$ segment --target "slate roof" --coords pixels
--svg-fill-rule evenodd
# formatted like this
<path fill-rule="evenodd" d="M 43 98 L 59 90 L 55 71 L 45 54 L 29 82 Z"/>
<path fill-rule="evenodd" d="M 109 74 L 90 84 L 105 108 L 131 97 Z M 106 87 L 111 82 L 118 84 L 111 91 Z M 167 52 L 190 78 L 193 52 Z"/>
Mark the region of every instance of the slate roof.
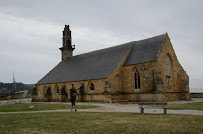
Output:
<path fill-rule="evenodd" d="M 133 44 L 133 48 L 124 65 L 128 65 L 142 63 L 147 62 L 154 61 L 156 57 L 161 46 L 163 39 L 164 41 L 165 35 L 164 33 L 163 35 L 161 35 L 150 38 L 143 40 L 137 41 Z"/>
<path fill-rule="evenodd" d="M 124 65 L 128 65 L 154 61 L 163 41 L 165 34 L 162 35 L 143 40 L 131 42 L 116 46 L 91 52 L 79 55 L 74 56 L 62 61 L 46 75 L 36 84 L 60 83 L 64 82 L 79 81 L 85 80 L 98 79 L 107 78 L 118 64 L 131 48 L 133 48 L 132 49 Z"/>

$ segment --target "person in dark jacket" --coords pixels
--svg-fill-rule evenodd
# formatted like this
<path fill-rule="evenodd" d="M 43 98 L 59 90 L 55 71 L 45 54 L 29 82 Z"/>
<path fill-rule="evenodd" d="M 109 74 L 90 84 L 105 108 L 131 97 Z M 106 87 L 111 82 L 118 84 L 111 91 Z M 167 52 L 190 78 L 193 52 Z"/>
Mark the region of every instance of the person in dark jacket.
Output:
<path fill-rule="evenodd" d="M 75 110 L 75 112 L 76 110 L 77 112 L 75 103 L 76 99 L 76 92 L 77 94 L 75 87 L 74 89 L 74 84 L 72 84 L 72 88 L 70 90 L 71 104 L 72 104 L 71 108 L 71 112 L 74 106 Z"/>

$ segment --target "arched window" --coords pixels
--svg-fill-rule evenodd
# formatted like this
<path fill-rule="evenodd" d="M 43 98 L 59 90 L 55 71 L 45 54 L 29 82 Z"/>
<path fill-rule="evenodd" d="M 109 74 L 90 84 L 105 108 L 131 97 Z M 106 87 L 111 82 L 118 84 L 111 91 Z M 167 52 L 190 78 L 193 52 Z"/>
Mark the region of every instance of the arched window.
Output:
<path fill-rule="evenodd" d="M 90 85 L 90 90 L 94 90 L 94 84 L 92 82 Z"/>
<path fill-rule="evenodd" d="M 140 89 L 140 74 L 138 70 L 136 68 L 135 76 L 134 74 L 135 80 L 135 89 Z"/>
<path fill-rule="evenodd" d="M 59 93 L 59 86 L 57 86 L 57 93 Z"/>
<path fill-rule="evenodd" d="M 46 91 L 46 95 L 48 96 L 52 96 L 51 87 L 49 86 Z"/>
<path fill-rule="evenodd" d="M 61 90 L 61 95 L 66 95 L 67 94 L 65 89 L 65 85 L 64 85 Z"/>

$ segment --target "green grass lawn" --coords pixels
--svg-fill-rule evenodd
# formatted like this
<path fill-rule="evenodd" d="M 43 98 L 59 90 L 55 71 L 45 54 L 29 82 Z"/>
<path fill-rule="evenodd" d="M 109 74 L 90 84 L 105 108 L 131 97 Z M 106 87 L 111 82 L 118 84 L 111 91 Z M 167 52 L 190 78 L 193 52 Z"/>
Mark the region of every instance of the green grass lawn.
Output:
<path fill-rule="evenodd" d="M 42 103 L 20 103 L 16 104 L 8 105 L 0 106 L 0 112 L 10 112 L 25 111 L 33 111 L 48 110 L 64 109 L 70 109 L 71 107 L 71 105 L 69 104 L 58 104 Z M 83 105 L 79 105 L 75 104 L 77 105 L 77 109 L 81 109 L 94 108 L 98 106 Z M 31 106 L 35 106 L 35 108 L 31 109 L 29 107 Z"/>
<path fill-rule="evenodd" d="M 194 110 L 203 110 L 203 102 L 193 102 L 193 103 L 179 104 L 168 105 L 168 107 L 167 105 L 168 109 L 181 110 L 187 109 Z"/>
<path fill-rule="evenodd" d="M 133 113 L 102 113 L 80 112 L 59 112 L 55 113 L 40 113 L 18 114 L 0 114 L 0 133 L 5 134 L 9 133 L 16 134 L 22 133 L 23 134 L 29 133 L 42 134 L 55 134 L 53 133 L 60 134 L 92 134 L 90 133 L 97 134 L 129 134 L 133 133 L 134 134 L 145 133 L 156 134 L 160 133 L 168 134 L 172 133 L 183 134 L 187 134 L 191 133 L 198 134 L 203 133 L 203 126 L 202 124 L 203 120 L 202 116 L 186 115 L 151 115 L 145 114 L 145 115 Z"/>

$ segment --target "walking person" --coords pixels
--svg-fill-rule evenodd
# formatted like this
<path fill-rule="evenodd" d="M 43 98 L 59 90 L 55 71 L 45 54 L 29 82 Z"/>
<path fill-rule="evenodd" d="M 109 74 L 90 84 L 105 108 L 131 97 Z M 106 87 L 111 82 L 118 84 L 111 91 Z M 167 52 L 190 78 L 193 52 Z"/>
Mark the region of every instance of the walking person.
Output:
<path fill-rule="evenodd" d="M 77 94 L 75 87 L 74 89 L 74 84 L 72 84 L 72 88 L 70 90 L 71 104 L 72 104 L 71 109 L 71 113 L 73 109 L 74 106 L 75 110 L 75 112 L 76 110 L 77 112 L 75 103 L 76 99 L 76 92 Z"/>

